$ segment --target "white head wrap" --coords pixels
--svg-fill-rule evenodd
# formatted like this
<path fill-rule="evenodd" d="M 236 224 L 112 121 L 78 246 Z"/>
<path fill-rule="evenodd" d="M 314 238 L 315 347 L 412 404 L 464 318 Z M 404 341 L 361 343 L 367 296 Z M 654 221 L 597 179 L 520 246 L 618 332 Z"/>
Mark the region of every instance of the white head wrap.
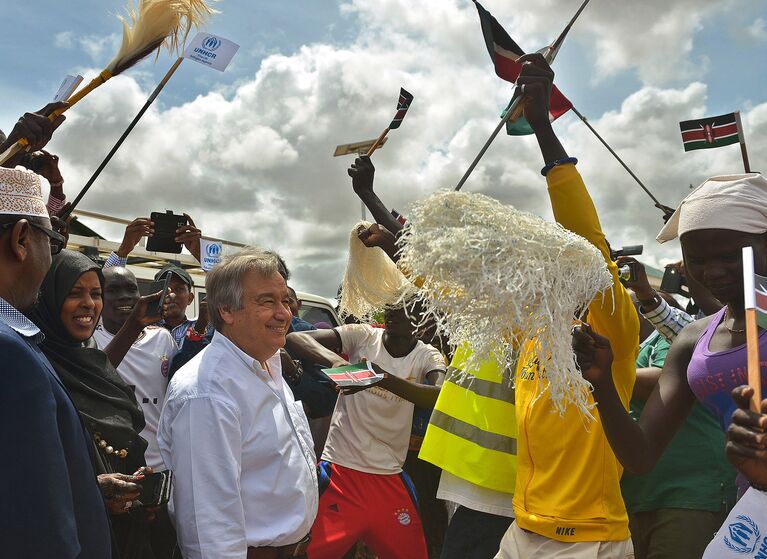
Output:
<path fill-rule="evenodd" d="M 42 195 L 41 181 L 39 175 L 25 170 L 19 170 L 0 167 L 0 214 L 6 214 L 45 217 L 49 217 Z"/>
<path fill-rule="evenodd" d="M 689 231 L 705 229 L 722 229 L 757 234 L 767 232 L 767 178 L 758 173 L 719 176 L 710 178 L 688 195 L 682 202 L 657 237 L 658 242 L 662 243 L 678 237 Z"/>

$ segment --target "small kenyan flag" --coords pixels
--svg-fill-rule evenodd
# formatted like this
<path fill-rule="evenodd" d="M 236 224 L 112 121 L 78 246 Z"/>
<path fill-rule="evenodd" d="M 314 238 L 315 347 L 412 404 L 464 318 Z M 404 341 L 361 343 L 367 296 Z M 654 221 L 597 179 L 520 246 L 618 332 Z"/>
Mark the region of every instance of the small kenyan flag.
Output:
<path fill-rule="evenodd" d="M 679 122 L 685 151 L 720 147 L 740 142 L 741 138 L 738 115 L 734 113 L 701 119 Z"/>
<path fill-rule="evenodd" d="M 398 102 L 397 113 L 388 128 L 391 130 L 398 128 L 401 124 L 414 98 L 412 94 L 402 88 L 401 89 Z"/>
<path fill-rule="evenodd" d="M 755 305 L 757 312 L 757 321 L 760 327 L 767 330 L 767 278 L 756 274 L 754 274 L 755 294 Z"/>

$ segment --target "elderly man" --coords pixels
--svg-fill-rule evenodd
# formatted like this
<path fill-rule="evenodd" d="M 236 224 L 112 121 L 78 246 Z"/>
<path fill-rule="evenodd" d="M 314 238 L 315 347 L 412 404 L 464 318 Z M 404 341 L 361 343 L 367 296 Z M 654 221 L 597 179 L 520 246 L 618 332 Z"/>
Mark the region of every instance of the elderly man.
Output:
<path fill-rule="evenodd" d="M 318 492 L 314 450 L 306 416 L 282 378 L 279 350 L 284 344 L 291 317 L 287 287 L 274 256 L 258 249 L 247 249 L 221 263 L 208 274 L 206 284 L 210 318 L 216 332 L 210 344 L 177 372 L 169 385 L 158 431 L 158 442 L 165 464 L 175 472 L 174 505 L 177 531 L 183 555 L 186 559 L 260 559 L 304 556 L 309 539 L 309 532 L 317 512 Z"/>
<path fill-rule="evenodd" d="M 2 503 L 0 510 L 0 545 L 2 557 L 111 558 L 110 528 L 104 502 L 97 485 L 90 440 L 66 390 L 38 346 L 44 337 L 39 329 L 21 313 L 34 304 L 43 279 L 51 263 L 51 255 L 59 252 L 65 244 L 64 237 L 53 231 L 42 197 L 39 177 L 30 172 L 0 168 L 0 354 L 3 360 L 0 369 L 0 451 L 4 457 L 0 465 Z"/>

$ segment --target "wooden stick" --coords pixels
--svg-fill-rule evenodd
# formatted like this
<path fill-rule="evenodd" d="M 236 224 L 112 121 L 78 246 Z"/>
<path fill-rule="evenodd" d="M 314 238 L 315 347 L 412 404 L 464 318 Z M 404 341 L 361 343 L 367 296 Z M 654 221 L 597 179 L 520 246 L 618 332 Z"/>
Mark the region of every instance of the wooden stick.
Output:
<path fill-rule="evenodd" d="M 745 309 L 747 352 L 748 376 L 748 385 L 753 388 L 754 392 L 751 401 L 751 409 L 761 414 L 761 377 L 760 364 L 759 345 L 756 310 L 755 308 Z"/>
<path fill-rule="evenodd" d="M 583 122 L 594 135 L 615 158 L 620 164 L 639 185 L 654 202 L 656 207 L 661 209 L 665 208 L 637 176 L 593 127 L 585 116 L 583 115 L 573 106 L 571 109 L 576 116 Z"/>
<path fill-rule="evenodd" d="M 369 157 L 372 156 L 373 152 L 376 150 L 387 135 L 390 129 L 388 126 L 381 134 L 369 149 L 366 155 Z"/>
<path fill-rule="evenodd" d="M 121 146 L 125 140 L 154 101 L 183 61 L 183 57 L 179 57 L 172 66 L 151 94 L 143 106 L 109 152 L 66 211 L 59 218 L 66 219 L 77 206 L 87 192 Z"/>
<path fill-rule="evenodd" d="M 754 392 L 751 402 L 751 409 L 761 414 L 761 378 L 758 334 L 756 300 L 754 276 L 753 251 L 751 245 L 742 248 L 743 276 L 744 300 L 746 331 L 748 384 Z"/>
<path fill-rule="evenodd" d="M 738 132 L 741 151 L 744 167 L 746 173 L 751 173 L 750 165 L 747 151 L 745 137 L 742 125 L 740 111 L 735 111 L 736 123 Z"/>
<path fill-rule="evenodd" d="M 514 101 L 507 111 L 505 115 L 498 124 L 484 145 L 458 183 L 454 189 L 456 191 L 460 191 L 466 181 L 495 138 L 503 127 L 511 118 L 518 108 L 523 97 L 519 96 Z"/>

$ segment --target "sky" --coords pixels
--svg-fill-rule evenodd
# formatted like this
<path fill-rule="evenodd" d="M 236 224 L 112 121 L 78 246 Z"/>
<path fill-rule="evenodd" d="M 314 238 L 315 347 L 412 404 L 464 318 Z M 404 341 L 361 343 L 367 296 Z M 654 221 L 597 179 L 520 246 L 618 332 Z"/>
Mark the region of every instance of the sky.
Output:
<path fill-rule="evenodd" d="M 377 191 L 386 204 L 406 215 L 412 201 L 455 184 L 492 131 L 512 92 L 511 85 L 496 77 L 485 48 L 476 11 L 470 0 L 221 0 L 206 29 L 242 45 L 224 74 L 186 60 L 82 202 L 82 209 L 128 219 L 167 209 L 190 213 L 205 234 L 276 249 L 287 259 L 296 289 L 333 297 L 344 273 L 350 231 L 361 215 L 346 169 L 353 159 L 332 157 L 335 145 L 375 138 L 392 118 L 401 85 L 416 96 L 403 124 L 374 157 Z M 767 0 L 647 0 L 640 2 L 592 1 L 571 32 L 554 65 L 556 84 L 662 202 L 672 207 L 709 176 L 744 172 L 738 145 L 684 153 L 677 122 L 741 110 L 752 170 L 767 169 Z M 80 73 L 88 80 L 105 67 L 119 47 L 124 0 L 30 0 L 5 6 L 1 26 L 0 129 L 8 131 L 23 112 L 38 109 L 49 102 L 65 74 Z M 567 114 L 553 125 L 569 154 L 579 159 L 578 167 L 594 199 L 605 233 L 613 246 L 645 244 L 644 261 L 657 267 L 681 257 L 677 241 L 660 245 L 654 239 L 663 222 L 649 198 L 573 114 Z M 48 148 L 60 156 L 66 191 L 74 197 L 176 58 L 163 53 L 112 79 L 71 110 Z M 534 139 L 499 135 L 464 188 L 552 219 L 539 152 Z M 483 3 L 524 50 L 536 50 L 555 38 L 581 0 L 487 0 Z M 119 241 L 122 233 L 118 227 L 85 221 L 111 240 Z"/>

